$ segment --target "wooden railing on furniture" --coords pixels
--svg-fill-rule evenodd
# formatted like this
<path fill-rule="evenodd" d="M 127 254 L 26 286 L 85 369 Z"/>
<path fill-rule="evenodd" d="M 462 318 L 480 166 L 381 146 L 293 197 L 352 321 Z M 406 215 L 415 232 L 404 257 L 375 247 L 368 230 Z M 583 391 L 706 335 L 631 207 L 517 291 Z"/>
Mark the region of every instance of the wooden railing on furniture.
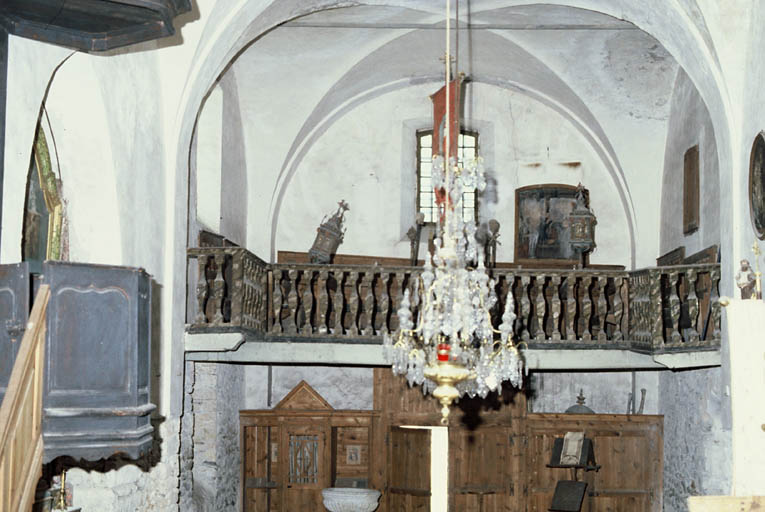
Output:
<path fill-rule="evenodd" d="M 41 285 L 32 310 L 11 375 L 7 392 L 0 408 L 0 511 L 31 511 L 36 485 L 41 473 L 43 453 L 43 442 L 41 422 L 42 406 L 43 367 L 44 363 L 46 322 L 45 317 L 49 296 L 49 289 L 47 285 Z"/>
<path fill-rule="evenodd" d="M 532 348 L 625 348 L 649 351 L 676 351 L 718 348 L 720 339 L 719 264 L 703 264 L 652 268 L 630 272 L 618 270 L 585 269 L 581 270 L 497 268 L 491 271 L 497 302 L 492 313 L 497 326 L 509 292 L 514 300 L 516 317 L 514 331 L 517 339 Z M 395 332 L 398 326 L 397 313 L 405 290 L 416 288 L 422 268 L 366 265 L 267 264 L 242 248 L 189 249 L 189 257 L 197 260 L 199 273 L 193 329 L 240 328 L 258 331 L 267 339 L 318 339 L 378 343 L 383 334 Z"/>

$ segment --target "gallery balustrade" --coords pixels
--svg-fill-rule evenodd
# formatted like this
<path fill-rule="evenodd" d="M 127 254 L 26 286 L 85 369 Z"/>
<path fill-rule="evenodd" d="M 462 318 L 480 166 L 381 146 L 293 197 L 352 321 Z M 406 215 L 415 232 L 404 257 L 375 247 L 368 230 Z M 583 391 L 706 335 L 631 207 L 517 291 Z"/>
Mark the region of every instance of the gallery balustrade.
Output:
<path fill-rule="evenodd" d="M 657 352 L 715 349 L 720 345 L 719 263 L 648 268 L 635 271 L 588 269 L 581 270 L 500 268 L 489 270 L 498 300 L 492 311 L 494 324 L 498 326 L 509 293 L 513 297 L 516 316 L 514 332 L 519 343 L 530 348 L 615 348 Z M 405 290 L 418 286 L 422 267 L 357 265 L 268 264 L 243 248 L 190 248 L 187 255 L 197 263 L 195 300 L 190 300 L 189 331 L 243 330 L 260 340 L 320 340 L 362 343 L 381 343 L 383 334 L 396 332 L 399 309 Z M 412 304 L 415 320 L 420 304 Z"/>

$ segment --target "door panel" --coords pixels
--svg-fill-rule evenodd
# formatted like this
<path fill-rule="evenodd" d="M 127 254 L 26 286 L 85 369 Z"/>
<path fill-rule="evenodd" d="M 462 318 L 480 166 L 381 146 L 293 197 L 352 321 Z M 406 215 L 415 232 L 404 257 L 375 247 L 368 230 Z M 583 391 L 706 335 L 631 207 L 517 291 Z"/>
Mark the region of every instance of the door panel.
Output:
<path fill-rule="evenodd" d="M 330 464 L 327 459 L 330 455 L 328 444 L 328 428 L 322 425 L 310 425 L 302 426 L 294 425 L 285 425 L 282 438 L 280 459 L 284 485 L 284 501 L 283 512 L 290 512 L 304 510 L 321 510 L 323 506 L 321 493 L 322 489 L 330 486 L 329 468 Z"/>
<path fill-rule="evenodd" d="M 280 491 L 276 481 L 279 469 L 278 462 L 279 426 L 253 426 L 244 428 L 244 453 L 245 459 L 244 488 L 245 492 L 244 501 L 244 512 L 275 512 L 280 510 L 279 503 Z"/>
<path fill-rule="evenodd" d="M 450 429 L 450 473 L 453 510 L 471 512 L 508 512 L 520 510 L 521 504 L 515 488 L 515 481 L 520 474 L 519 459 L 523 452 L 515 451 L 516 445 L 510 426 L 482 427 L 475 430 L 460 428 Z"/>
<path fill-rule="evenodd" d="M 431 493 L 430 484 L 430 431 L 421 429 L 410 429 L 398 427 L 391 427 L 390 431 L 389 484 L 389 512 L 428 512 L 430 508 L 430 497 Z"/>

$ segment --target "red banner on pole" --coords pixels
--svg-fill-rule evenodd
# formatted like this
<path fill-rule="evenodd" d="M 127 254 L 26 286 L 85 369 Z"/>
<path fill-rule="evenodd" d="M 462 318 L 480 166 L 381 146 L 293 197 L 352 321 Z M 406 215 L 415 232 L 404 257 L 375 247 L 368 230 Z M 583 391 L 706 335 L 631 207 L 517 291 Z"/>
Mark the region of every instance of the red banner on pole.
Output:
<path fill-rule="evenodd" d="M 444 154 L 446 143 L 446 85 L 430 96 L 433 103 L 434 110 L 433 121 L 433 137 L 432 147 L 433 155 Z M 458 138 L 459 133 L 461 78 L 457 77 L 449 83 L 449 101 L 451 104 L 449 108 L 450 120 L 450 145 L 449 152 L 451 157 L 457 158 Z"/>

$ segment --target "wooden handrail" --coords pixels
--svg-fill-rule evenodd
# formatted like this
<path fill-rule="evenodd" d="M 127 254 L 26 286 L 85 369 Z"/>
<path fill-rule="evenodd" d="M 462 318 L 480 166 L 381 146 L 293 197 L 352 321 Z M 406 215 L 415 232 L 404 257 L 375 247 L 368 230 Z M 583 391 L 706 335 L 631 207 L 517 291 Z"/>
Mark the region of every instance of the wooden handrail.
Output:
<path fill-rule="evenodd" d="M 8 387 L 0 409 L 0 511 L 30 511 L 34 500 L 35 487 L 41 474 L 43 451 L 42 420 L 43 372 L 45 347 L 46 319 L 45 315 L 50 294 L 48 285 L 41 285 L 36 297 L 33 307 L 10 378 Z"/>

